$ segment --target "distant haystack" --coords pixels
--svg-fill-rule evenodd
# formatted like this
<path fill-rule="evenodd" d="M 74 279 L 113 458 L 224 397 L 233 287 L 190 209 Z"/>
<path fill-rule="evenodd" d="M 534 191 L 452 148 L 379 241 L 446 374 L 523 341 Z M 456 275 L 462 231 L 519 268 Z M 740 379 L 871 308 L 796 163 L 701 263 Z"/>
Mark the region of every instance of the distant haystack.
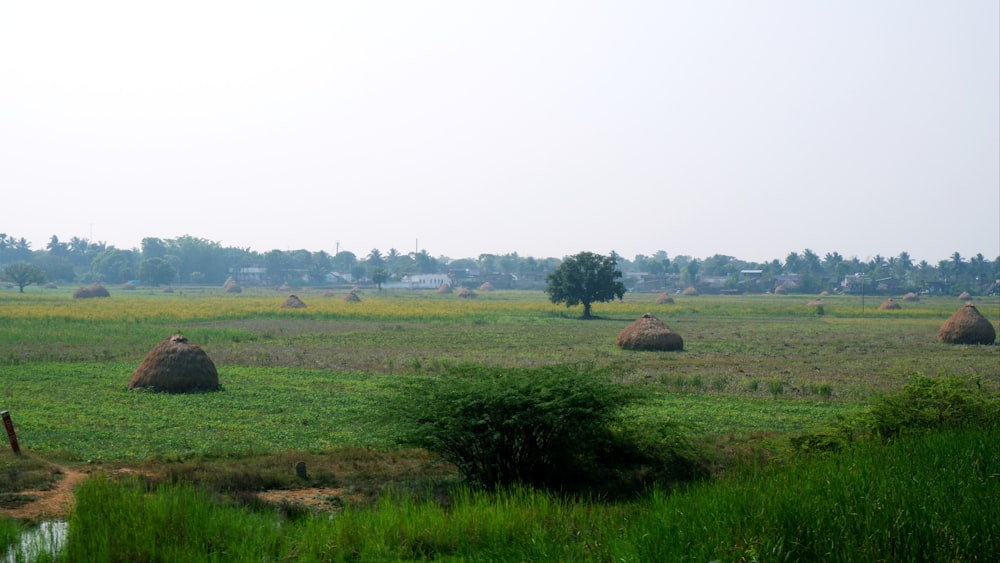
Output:
<path fill-rule="evenodd" d="M 996 338 L 996 331 L 991 324 L 976 308 L 972 303 L 966 303 L 953 314 L 940 328 L 938 332 L 938 341 L 955 344 L 992 344 Z"/>
<path fill-rule="evenodd" d="M 495 287 L 489 282 L 485 282 L 479 286 L 479 291 L 486 292 L 490 292 L 495 290 Z"/>
<path fill-rule="evenodd" d="M 57 285 L 53 282 L 49 282 L 44 285 L 45 290 L 46 289 L 57 289 Z"/>
<path fill-rule="evenodd" d="M 919 301 L 919 297 L 916 293 L 910 292 L 902 296 L 902 300 L 906 302 L 917 302 Z"/>
<path fill-rule="evenodd" d="M 170 286 L 169 285 L 162 288 L 162 293 L 165 293 L 170 294 L 174 293 L 174 289 Z"/>
<path fill-rule="evenodd" d="M 288 297 L 280 306 L 282 308 L 305 308 L 306 304 L 297 296 L 293 294 Z"/>
<path fill-rule="evenodd" d="M 90 286 L 78 288 L 72 295 L 73 298 L 87 298 L 106 297 L 110 297 L 110 294 L 104 286 L 98 283 L 96 283 Z"/>
<path fill-rule="evenodd" d="M 121 289 L 126 290 L 133 290 L 137 289 L 137 285 L 130 281 L 125 283 L 121 285 Z"/>
<path fill-rule="evenodd" d="M 821 307 L 824 305 L 824 301 L 821 299 L 815 299 L 808 302 L 809 307 L 810 306 L 817 307 Z"/>
<path fill-rule="evenodd" d="M 617 336 L 616 341 L 617 346 L 623 349 L 634 350 L 668 351 L 683 350 L 683 340 L 681 336 L 672 330 L 664 323 L 651 314 L 647 312 L 638 319 L 625 327 Z"/>
<path fill-rule="evenodd" d="M 967 301 L 972 299 L 972 298 L 971 294 L 966 291 L 963 291 L 958 297 L 959 300 L 963 300 Z"/>
<path fill-rule="evenodd" d="M 458 297 L 468 299 L 477 297 L 477 294 L 472 290 L 468 288 L 463 287 L 457 293 Z"/>
<path fill-rule="evenodd" d="M 127 390 L 146 389 L 176 393 L 203 391 L 214 391 L 219 389 L 219 382 L 216 367 L 206 353 L 198 346 L 190 342 L 182 335 L 176 333 L 153 348 L 134 372 L 127 386 Z"/>
<path fill-rule="evenodd" d="M 670 295 L 666 293 L 662 293 L 656 298 L 655 302 L 658 304 L 671 304 L 675 303 L 674 299 Z"/>
<path fill-rule="evenodd" d="M 361 300 L 357 293 L 352 291 L 343 297 L 343 302 L 360 302 Z"/>
<path fill-rule="evenodd" d="M 239 283 L 233 278 L 229 277 L 225 282 L 223 286 L 224 291 L 228 293 L 241 293 L 242 289 Z"/>
<path fill-rule="evenodd" d="M 878 309 L 883 310 L 897 310 L 902 308 L 900 304 L 893 299 L 889 298 L 881 304 L 879 305 Z"/>
<path fill-rule="evenodd" d="M 829 291 L 823 290 L 825 291 L 823 291 L 819 293 L 819 297 L 825 297 L 830 295 Z"/>
<path fill-rule="evenodd" d="M 700 294 L 700 292 L 693 286 L 689 286 L 682 291 L 682 295 L 689 296 L 696 296 Z"/>
<path fill-rule="evenodd" d="M 788 292 L 787 288 L 783 285 L 780 285 L 774 288 L 774 294 L 780 295 L 784 295 Z"/>
<path fill-rule="evenodd" d="M 452 288 L 449 284 L 445 283 L 444 283 L 437 289 L 436 293 L 439 294 L 449 294 L 453 292 Z"/>

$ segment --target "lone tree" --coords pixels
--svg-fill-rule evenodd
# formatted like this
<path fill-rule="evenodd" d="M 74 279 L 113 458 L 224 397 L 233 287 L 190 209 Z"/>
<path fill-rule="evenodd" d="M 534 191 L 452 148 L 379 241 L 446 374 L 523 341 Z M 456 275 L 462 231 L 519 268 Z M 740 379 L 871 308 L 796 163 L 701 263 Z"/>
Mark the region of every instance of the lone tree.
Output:
<path fill-rule="evenodd" d="M 607 302 L 617 298 L 621 300 L 625 292 L 624 284 L 620 280 L 622 273 L 617 267 L 617 259 L 613 256 L 604 256 L 589 252 L 582 252 L 576 255 L 566 258 L 556 270 L 546 276 L 547 285 L 546 292 L 553 303 L 565 303 L 568 308 L 582 303 L 584 309 L 582 317 L 586 319 L 592 318 L 591 305 L 595 302 Z"/>
<path fill-rule="evenodd" d="M 7 266 L 3 271 L 3 278 L 12 282 L 19 287 L 19 292 L 23 294 L 23 288 L 33 283 L 40 284 L 45 282 L 45 275 L 44 271 L 32 264 L 24 262 L 19 262 Z"/>

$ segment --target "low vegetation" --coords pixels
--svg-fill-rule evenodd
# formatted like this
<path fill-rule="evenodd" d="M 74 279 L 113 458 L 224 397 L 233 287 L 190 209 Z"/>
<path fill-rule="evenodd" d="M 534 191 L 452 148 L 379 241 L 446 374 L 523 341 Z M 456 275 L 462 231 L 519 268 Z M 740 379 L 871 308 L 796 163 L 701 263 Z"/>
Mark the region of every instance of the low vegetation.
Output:
<path fill-rule="evenodd" d="M 827 296 L 821 317 L 798 296 L 680 296 L 668 306 L 639 293 L 600 306 L 600 319 L 584 322 L 539 294 L 488 291 L 475 301 L 423 292 L 372 293 L 357 304 L 303 293 L 304 309 L 280 309 L 284 295 L 255 290 L 227 296 L 219 289 L 180 288 L 175 294 L 132 292 L 97 301 L 28 289 L 1 295 L 0 409 L 10 410 L 26 459 L 1 453 L 0 493 L 14 495 L 58 480 L 58 464 L 92 474 L 78 489 L 63 560 L 230 560 L 365 561 L 408 560 L 843 560 L 996 560 L 1000 536 L 1000 447 L 997 443 L 1000 346 L 945 345 L 935 339 L 937 328 L 961 304 L 932 298 L 896 311 L 862 310 L 858 297 Z M 180 394 L 126 391 L 132 372 L 156 343 L 177 332 L 202 347 L 218 366 L 219 392 Z M 641 352 L 617 348 L 614 335 L 649 310 L 685 337 L 683 352 Z M 310 501 L 275 500 L 262 492 L 316 489 Z M 0 518 L 0 540 L 12 542 L 25 525 Z M 995 320 L 999 305 L 981 302 L 980 311 Z"/>

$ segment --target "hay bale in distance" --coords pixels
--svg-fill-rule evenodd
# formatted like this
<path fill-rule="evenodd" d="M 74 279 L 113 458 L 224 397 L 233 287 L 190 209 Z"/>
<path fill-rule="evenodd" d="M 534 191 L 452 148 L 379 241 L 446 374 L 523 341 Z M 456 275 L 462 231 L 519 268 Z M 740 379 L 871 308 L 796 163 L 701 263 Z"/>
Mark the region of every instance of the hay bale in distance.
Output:
<path fill-rule="evenodd" d="M 881 304 L 879 305 L 878 310 L 897 310 L 902 308 L 900 304 L 893 299 L 889 298 Z"/>
<path fill-rule="evenodd" d="M 174 293 L 174 290 L 170 285 L 166 286 L 162 289 L 162 293 L 165 293 L 170 294 Z"/>
<path fill-rule="evenodd" d="M 459 298 L 464 298 L 468 299 L 477 297 L 477 294 L 472 290 L 468 288 L 462 287 L 457 294 Z"/>
<path fill-rule="evenodd" d="M 635 350 L 668 351 L 683 350 L 683 341 L 682 337 L 653 315 L 649 313 L 645 313 L 638 319 L 627 326 L 619 332 L 616 338 L 616 345 L 622 349 Z"/>
<path fill-rule="evenodd" d="M 484 292 L 488 292 L 496 290 L 495 289 L 495 287 L 489 282 L 485 282 L 479 286 L 479 290 Z"/>
<path fill-rule="evenodd" d="M 281 304 L 280 308 L 305 308 L 306 304 L 296 295 L 292 294 Z"/>
<path fill-rule="evenodd" d="M 239 283 L 233 278 L 229 277 L 225 282 L 223 286 L 224 291 L 228 293 L 241 293 L 242 289 Z"/>
<path fill-rule="evenodd" d="M 773 292 L 773 293 L 779 295 L 783 295 L 787 294 L 788 290 L 787 289 L 784 285 L 780 285 L 776 287 L 775 288 Z"/>
<path fill-rule="evenodd" d="M 110 294 L 104 286 L 98 283 L 96 283 L 89 286 L 78 288 L 72 295 L 73 298 L 87 298 L 110 297 Z"/>
<path fill-rule="evenodd" d="M 910 292 L 902 296 L 902 300 L 906 302 L 917 302 L 919 301 L 919 297 L 916 293 Z"/>
<path fill-rule="evenodd" d="M 655 301 L 658 304 L 671 304 L 675 303 L 674 299 L 668 293 L 663 293 L 657 297 Z"/>
<path fill-rule="evenodd" d="M 147 389 L 177 393 L 219 390 L 219 382 L 216 367 L 209 357 L 201 348 L 187 340 L 183 335 L 176 334 L 154 346 L 134 372 L 126 389 Z"/>
<path fill-rule="evenodd" d="M 449 294 L 453 292 L 453 291 L 452 287 L 448 284 L 447 283 L 443 283 L 436 291 L 437 294 Z"/>
<path fill-rule="evenodd" d="M 938 341 L 955 344 L 992 344 L 996 338 L 996 331 L 991 324 L 978 310 L 972 303 L 967 303 L 948 318 L 938 331 Z"/>
<path fill-rule="evenodd" d="M 700 292 L 693 286 L 689 286 L 682 291 L 682 295 L 689 296 L 696 296 L 700 294 Z"/>
<path fill-rule="evenodd" d="M 343 302 L 360 302 L 361 300 L 357 294 L 353 290 L 343 297 Z"/>
<path fill-rule="evenodd" d="M 958 297 L 959 300 L 965 300 L 967 301 L 972 299 L 972 298 L 971 294 L 966 291 L 963 291 Z"/>

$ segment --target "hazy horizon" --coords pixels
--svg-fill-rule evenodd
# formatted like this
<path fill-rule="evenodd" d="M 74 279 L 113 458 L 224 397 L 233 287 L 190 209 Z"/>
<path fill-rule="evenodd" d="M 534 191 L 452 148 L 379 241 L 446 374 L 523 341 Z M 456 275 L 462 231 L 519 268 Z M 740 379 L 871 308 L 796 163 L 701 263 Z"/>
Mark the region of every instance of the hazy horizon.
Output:
<path fill-rule="evenodd" d="M 121 248 L 139 248 L 143 237 L 176 238 L 186 234 L 238 248 L 367 253 L 374 248 L 461 258 L 490 253 L 559 258 L 585 250 L 631 258 L 661 251 L 703 259 L 718 253 L 751 262 L 771 261 L 807 249 L 862 259 L 908 252 L 915 261 L 1000 256 L 1000 2 L 982 0 L 809 3 L 771 0 L 722 2 L 424 3 L 395 2 L 266 4 L 234 2 L 148 4 L 127 2 L 6 3 L 0 11 L 0 230 L 43 249 L 50 237 L 84 237 Z"/>

